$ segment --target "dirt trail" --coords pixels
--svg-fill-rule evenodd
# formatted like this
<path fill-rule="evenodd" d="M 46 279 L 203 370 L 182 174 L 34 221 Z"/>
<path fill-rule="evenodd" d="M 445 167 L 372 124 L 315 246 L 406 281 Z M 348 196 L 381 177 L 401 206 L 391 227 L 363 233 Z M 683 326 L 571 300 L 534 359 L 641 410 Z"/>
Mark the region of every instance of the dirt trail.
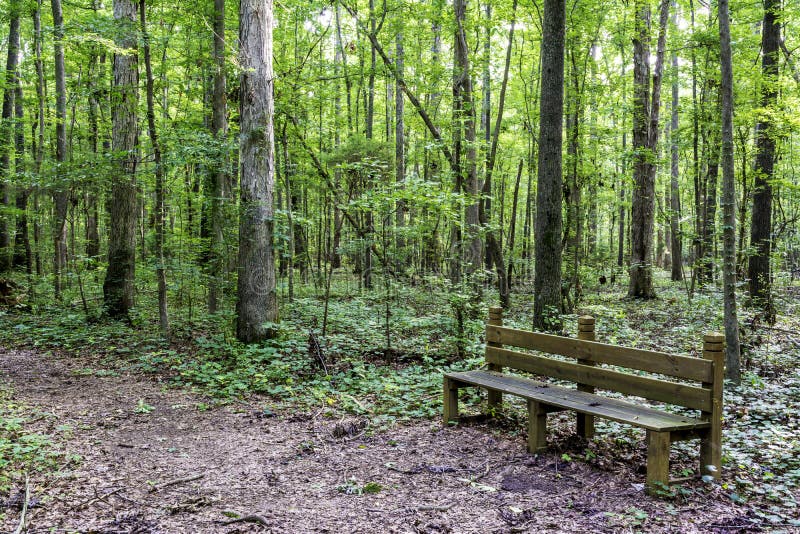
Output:
<path fill-rule="evenodd" d="M 526 455 L 523 440 L 480 426 L 441 429 L 436 421 L 419 423 L 372 435 L 363 431 L 358 420 L 334 420 L 308 414 L 264 414 L 260 403 L 236 404 L 207 411 L 198 410 L 201 397 L 165 387 L 148 375 L 99 376 L 83 372 L 94 365 L 85 359 L 0 349 L 0 380 L 14 387 L 16 399 L 49 416 L 38 418 L 31 429 L 46 434 L 69 435 L 63 446 L 82 460 L 67 466 L 60 476 L 31 481 L 38 505 L 29 511 L 27 532 L 135 533 L 352 532 L 616 532 L 640 529 L 651 532 L 726 532 L 724 525 L 747 524 L 722 502 L 666 502 L 644 496 L 627 472 L 619 477 L 579 462 L 561 462 L 556 454 Z M 0 532 L 12 532 L 18 523 L 18 511 L 8 507 L 6 522 L 0 521 Z M 251 522 L 230 523 L 232 512 L 251 517 Z M 356 494 L 365 487 L 376 493 Z"/>

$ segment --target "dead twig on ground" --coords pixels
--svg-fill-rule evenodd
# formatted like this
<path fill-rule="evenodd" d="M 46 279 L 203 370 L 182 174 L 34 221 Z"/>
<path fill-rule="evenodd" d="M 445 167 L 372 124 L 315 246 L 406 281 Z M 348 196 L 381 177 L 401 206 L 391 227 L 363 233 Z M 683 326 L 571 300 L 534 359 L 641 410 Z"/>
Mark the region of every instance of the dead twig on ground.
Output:
<path fill-rule="evenodd" d="M 238 523 L 257 523 L 261 524 L 265 526 L 269 526 L 270 524 L 267 519 L 260 515 L 254 514 L 249 514 L 244 516 L 236 518 L 226 521 L 220 521 L 220 523 L 224 525 L 228 525 Z"/>
<path fill-rule="evenodd" d="M 109 506 L 113 508 L 114 506 L 105 499 L 109 497 L 114 496 L 120 492 L 125 488 L 118 488 L 110 492 L 103 496 L 99 495 L 96 487 L 93 488 L 94 493 L 94 497 L 93 497 L 75 505 L 70 509 L 74 510 L 78 510 L 84 507 L 89 506 L 97 502 L 102 502 Z"/>
<path fill-rule="evenodd" d="M 416 507 L 416 511 L 437 511 L 442 512 L 447 511 L 454 507 L 456 503 L 455 502 L 444 505 L 420 505 Z"/>
<path fill-rule="evenodd" d="M 159 484 L 155 485 L 149 489 L 149 493 L 154 493 L 171 486 L 182 484 L 198 480 L 204 477 L 204 474 L 197 474 L 193 475 L 176 479 Z"/>
<path fill-rule="evenodd" d="M 28 510 L 30 499 L 30 488 L 29 477 L 27 473 L 25 475 L 25 496 L 20 516 L 20 520 L 18 525 L 13 534 L 20 534 L 23 530 L 26 520 L 26 515 Z"/>

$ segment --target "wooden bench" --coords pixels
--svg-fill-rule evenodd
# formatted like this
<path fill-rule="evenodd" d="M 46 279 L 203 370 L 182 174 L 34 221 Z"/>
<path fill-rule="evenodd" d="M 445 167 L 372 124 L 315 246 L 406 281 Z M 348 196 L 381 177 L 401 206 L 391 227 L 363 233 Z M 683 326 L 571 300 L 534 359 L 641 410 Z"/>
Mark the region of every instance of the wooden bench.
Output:
<path fill-rule="evenodd" d="M 721 442 L 724 336 L 716 333 L 704 335 L 703 358 L 673 355 L 654 351 L 629 348 L 595 342 L 594 317 L 580 317 L 578 323 L 578 339 L 512 329 L 503 326 L 502 308 L 491 307 L 486 328 L 486 370 L 449 373 L 444 375 L 444 425 L 458 419 L 458 389 L 468 387 L 487 388 L 490 412 L 500 409 L 503 393 L 526 398 L 529 416 L 528 431 L 528 450 L 532 453 L 546 449 L 545 433 L 548 412 L 571 410 L 577 412 L 577 433 L 589 439 L 594 433 L 594 418 L 599 417 L 645 429 L 647 441 L 647 466 L 646 485 L 648 492 L 666 489 L 669 483 L 669 457 L 671 442 L 700 438 L 700 473 L 719 479 L 721 472 Z M 637 402 L 626 401 L 596 394 L 595 388 L 612 391 L 696 410 L 697 416 L 678 415 Z M 544 382 L 517 374 L 503 373 L 506 368 L 576 383 L 575 389 Z M 619 367 L 674 378 L 681 382 L 622 371 Z M 533 354 L 505 348 L 513 347 L 541 352 Z M 575 362 L 555 358 L 549 355 L 576 358 Z"/>

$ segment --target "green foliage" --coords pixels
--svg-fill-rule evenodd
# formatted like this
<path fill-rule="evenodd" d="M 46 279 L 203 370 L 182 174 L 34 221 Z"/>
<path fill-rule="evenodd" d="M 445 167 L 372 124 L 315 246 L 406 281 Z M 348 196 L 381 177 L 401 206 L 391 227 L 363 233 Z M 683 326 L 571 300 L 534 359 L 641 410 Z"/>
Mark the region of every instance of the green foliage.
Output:
<path fill-rule="evenodd" d="M 350 478 L 342 484 L 338 485 L 336 489 L 340 492 L 349 495 L 362 495 L 375 494 L 380 492 L 384 489 L 382 485 L 376 482 L 367 482 L 362 486 L 356 478 Z"/>
<path fill-rule="evenodd" d="M 30 422 L 32 414 L 29 408 L 13 401 L 11 391 L 0 384 L 0 493 L 6 492 L 12 482 L 18 482 L 24 473 L 45 472 L 52 472 L 57 468 L 62 456 L 53 444 L 51 438 L 42 434 L 32 432 L 26 428 Z"/>

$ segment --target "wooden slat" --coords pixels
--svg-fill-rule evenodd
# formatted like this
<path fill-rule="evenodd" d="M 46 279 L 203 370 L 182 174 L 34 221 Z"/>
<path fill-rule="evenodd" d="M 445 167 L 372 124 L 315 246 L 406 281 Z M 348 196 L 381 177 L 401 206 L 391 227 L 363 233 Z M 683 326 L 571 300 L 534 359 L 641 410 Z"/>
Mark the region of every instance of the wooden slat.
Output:
<path fill-rule="evenodd" d="M 623 347 L 596 342 L 532 332 L 497 326 L 486 325 L 486 342 L 540 351 L 600 363 L 607 364 L 701 382 L 711 382 L 713 378 L 713 364 L 706 360 L 646 350 Z"/>
<path fill-rule="evenodd" d="M 470 384 L 511 394 L 559 408 L 589 414 L 655 431 L 667 431 L 701 429 L 709 427 L 709 423 L 695 418 L 677 415 L 619 400 L 547 384 L 527 378 L 488 371 L 471 371 L 460 373 L 451 373 L 445 376 L 463 384 Z"/>
<path fill-rule="evenodd" d="M 589 385 L 609 390 L 710 412 L 712 405 L 711 390 L 697 387 L 629 374 L 612 370 L 586 366 L 539 356 L 493 347 L 486 347 L 486 358 L 487 362 L 551 377 Z"/>

